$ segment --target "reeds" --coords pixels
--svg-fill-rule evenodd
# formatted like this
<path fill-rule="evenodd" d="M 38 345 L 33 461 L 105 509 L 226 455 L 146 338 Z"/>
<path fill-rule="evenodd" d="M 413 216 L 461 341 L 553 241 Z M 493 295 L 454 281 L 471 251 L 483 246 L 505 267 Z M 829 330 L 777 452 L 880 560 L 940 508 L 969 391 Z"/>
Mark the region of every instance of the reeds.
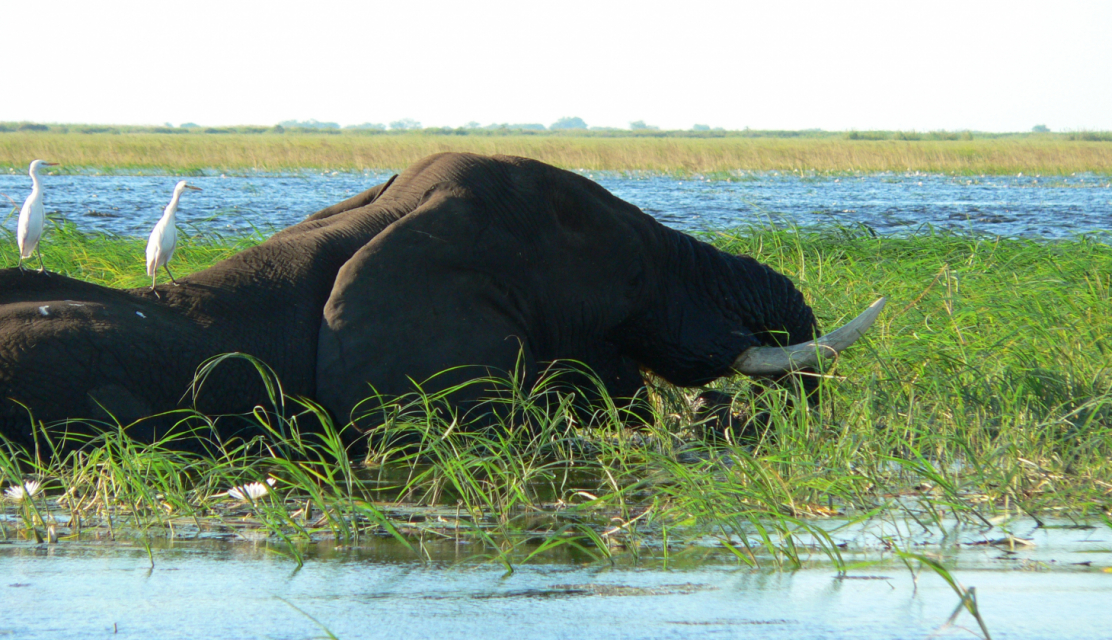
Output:
<path fill-rule="evenodd" d="M 43 240 L 40 246 L 47 269 L 98 284 L 120 288 L 149 286 L 151 280 L 145 274 L 145 239 L 104 233 L 83 233 L 69 220 L 48 216 Z M 223 236 L 215 232 L 191 233 L 183 229 L 179 233 L 179 238 L 172 265 L 175 273 L 184 275 L 210 266 L 264 240 L 260 232 L 243 236 Z M 0 268 L 14 265 L 18 257 L 15 235 L 10 229 L 0 228 Z M 9 212 L 12 216 L 19 213 L 13 209 Z M 0 214 L 0 221 L 9 214 Z"/>
<path fill-rule="evenodd" d="M 346 134 L 187 134 L 146 133 L 96 134 L 41 132 L 0 132 L 0 167 L 24 172 L 30 159 L 45 158 L 62 163 L 62 170 L 123 170 L 156 169 L 182 174 L 204 170 L 264 171 L 401 169 L 429 154 L 450 151 L 526 156 L 568 169 L 714 175 L 740 171 L 849 172 L 899 172 L 912 171 L 964 174 L 1012 174 L 1020 172 L 1049 175 L 1088 172 L 1103 174 L 1112 173 L 1112 145 L 1105 141 L 1042 136 L 962 140 L 852 140 L 841 137 L 751 137 L 691 138 L 685 137 L 533 135 L 467 136 L 424 133 L 366 135 Z"/>
<path fill-rule="evenodd" d="M 655 381 L 646 400 L 652 419 L 633 430 L 616 406 L 604 404 L 590 420 L 570 409 L 573 401 L 555 373 L 526 389 L 511 377 L 499 383 L 500 425 L 476 430 L 438 394 L 415 394 L 379 405 L 367 400 L 375 420 L 367 452 L 355 458 L 344 430 L 309 400 L 283 397 L 279 380 L 271 380 L 272 400 L 246 417 L 265 435 L 249 439 L 212 439 L 210 417 L 180 411 L 179 431 L 154 444 L 139 445 L 126 436 L 126 425 L 103 425 L 103 433 L 76 453 L 49 458 L 58 426 L 42 430 L 38 452 L 0 446 L 0 480 L 4 487 L 33 479 L 44 483 L 39 496 L 6 508 L 18 514 L 18 526 L 0 524 L 5 535 L 45 536 L 52 524 L 63 541 L 85 530 L 121 536 L 197 535 L 262 536 L 272 548 L 300 562 L 308 545 L 327 539 L 354 545 L 394 544 L 415 558 L 486 558 L 506 566 L 551 557 L 609 563 L 647 560 L 675 564 L 715 554 L 745 565 L 796 567 L 818 557 L 846 570 L 838 532 L 875 520 L 910 520 L 929 530 L 1016 516 L 1111 521 L 1112 493 L 1112 246 L 1089 238 L 1045 242 L 923 231 L 907 237 L 877 238 L 864 229 L 807 231 L 754 228 L 707 235 L 724 250 L 748 253 L 793 277 L 811 301 L 823 327 L 834 327 L 881 294 L 889 296 L 889 306 L 867 338 L 851 349 L 809 405 L 789 390 L 761 391 L 742 379 L 723 379 L 714 385 L 734 397 L 736 407 L 764 408 L 769 419 L 745 440 L 704 440 L 691 405 L 693 392 Z M 87 256 L 64 264 L 70 275 L 116 284 L 130 282 L 122 256 L 135 252 L 135 277 L 142 279 L 141 254 L 130 240 L 69 232 L 48 236 L 47 266 L 55 255 Z M 191 239 L 198 266 L 238 248 L 228 239 Z M 275 486 L 259 499 L 235 501 L 228 488 L 271 478 Z M 11 242 L 0 247 L 0 261 L 15 264 Z M 204 434 L 203 451 L 182 439 Z"/>

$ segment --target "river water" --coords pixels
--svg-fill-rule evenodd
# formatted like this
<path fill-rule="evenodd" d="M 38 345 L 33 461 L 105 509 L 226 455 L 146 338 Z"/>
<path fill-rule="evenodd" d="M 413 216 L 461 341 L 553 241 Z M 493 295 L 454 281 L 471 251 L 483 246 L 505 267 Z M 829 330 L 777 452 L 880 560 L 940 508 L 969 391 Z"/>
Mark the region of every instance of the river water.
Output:
<path fill-rule="evenodd" d="M 796 571 L 741 568 L 723 558 L 663 567 L 658 560 L 630 565 L 582 564 L 558 558 L 520 566 L 510 575 L 500 565 L 465 561 L 468 550 L 432 547 L 432 561 L 422 563 L 390 541 L 350 549 L 323 542 L 306 550 L 306 564 L 300 569 L 259 541 L 155 540 L 152 566 L 144 548 L 128 542 L 111 543 L 85 540 L 50 545 L 8 541 L 0 545 L 0 638 L 324 638 L 323 628 L 341 638 L 570 638 L 595 637 L 634 638 L 889 638 L 972 637 L 980 634 L 976 620 L 964 610 L 947 626 L 960 599 L 943 578 L 926 570 L 915 576 L 889 554 L 870 550 L 846 551 L 847 560 L 857 563 L 843 576 L 821 560 Z M 941 555 L 963 587 L 974 587 L 981 616 L 994 639 L 1091 639 L 1112 637 L 1111 531 L 1106 528 L 1040 529 L 1025 533 L 1030 542 L 1022 547 L 956 544 L 917 551 Z"/>
<path fill-rule="evenodd" d="M 879 234 L 898 234 L 929 227 L 1011 237 L 1058 238 L 1112 230 L 1112 177 L 1092 174 L 1046 177 L 1035 175 L 999 176 L 950 176 L 931 174 L 796 175 L 777 172 L 737 174 L 728 179 L 680 178 L 656 175 L 584 174 L 671 227 L 687 231 L 756 225 L 866 225 Z M 186 193 L 179 210 L 178 225 L 185 232 L 245 233 L 257 229 L 267 232 L 299 222 L 309 214 L 386 180 L 391 173 L 303 173 L 293 174 L 203 175 L 187 179 L 204 191 Z M 44 176 L 47 215 L 72 220 L 80 229 L 146 237 L 163 210 L 179 177 L 153 175 L 75 175 Z M 24 174 L 0 174 L 0 191 L 20 204 L 30 191 L 30 179 Z M 15 230 L 14 207 L 7 203 L 8 213 L 0 216 L 4 227 Z"/>
<path fill-rule="evenodd" d="M 613 565 L 566 550 L 546 553 L 508 573 L 500 564 L 470 557 L 485 550 L 449 536 L 427 542 L 424 562 L 390 538 L 372 538 L 347 546 L 324 540 L 302 546 L 303 568 L 279 553 L 282 545 L 250 531 L 215 535 L 179 532 L 172 538 L 152 538 L 150 553 L 133 540 L 110 541 L 106 531 L 44 545 L 9 537 L 0 542 L 0 638 L 312 638 L 331 633 L 341 638 L 580 638 L 584 636 L 626 638 L 924 638 L 980 636 L 979 622 L 964 609 L 949 623 L 961 599 L 940 575 L 896 559 L 890 543 L 942 561 L 962 587 L 973 589 L 982 619 L 994 639 L 1087 639 L 1112 638 L 1112 530 L 1106 525 L 1020 519 L 985 527 L 942 521 L 943 529 L 931 530 L 913 522 L 874 521 L 849 525 L 819 521 L 839 546 L 848 571 L 839 574 L 829 560 L 800 537 L 803 569 L 779 570 L 765 557 L 763 569 L 741 566 L 717 544 L 696 541 L 673 547 L 668 564 L 657 540 L 648 539 L 639 560 L 619 552 Z M 18 519 L 6 514 L 4 524 L 14 525 Z"/>

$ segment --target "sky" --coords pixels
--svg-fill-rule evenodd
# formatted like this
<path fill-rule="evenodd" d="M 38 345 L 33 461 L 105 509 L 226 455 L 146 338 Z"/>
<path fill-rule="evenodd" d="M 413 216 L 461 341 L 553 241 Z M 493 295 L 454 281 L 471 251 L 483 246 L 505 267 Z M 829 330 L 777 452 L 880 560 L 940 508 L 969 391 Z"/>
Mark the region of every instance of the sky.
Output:
<path fill-rule="evenodd" d="M 1040 123 L 1055 131 L 1112 130 L 1112 1 L 1095 1 L 809 2 L 735 1 L 609 2 L 605 0 L 424 2 L 247 2 L 199 0 L 187 3 L 47 0 L 0 0 L 0 30 L 4 35 L 6 89 L 0 96 L 0 121 L 107 124 L 271 125 L 284 120 L 316 119 L 348 125 L 413 119 L 427 126 L 461 126 L 468 122 L 549 125 L 563 117 L 579 116 L 592 126 L 626 127 L 635 120 L 666 129 L 687 129 L 696 124 L 732 129 L 917 130 L 1027 131 Z"/>

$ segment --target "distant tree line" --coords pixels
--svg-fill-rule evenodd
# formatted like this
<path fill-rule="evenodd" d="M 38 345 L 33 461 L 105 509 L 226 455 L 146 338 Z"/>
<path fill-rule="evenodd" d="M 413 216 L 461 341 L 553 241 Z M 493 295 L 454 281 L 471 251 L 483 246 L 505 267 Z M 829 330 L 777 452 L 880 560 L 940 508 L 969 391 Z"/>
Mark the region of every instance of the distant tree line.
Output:
<path fill-rule="evenodd" d="M 473 121 L 459 127 L 423 127 L 417 120 L 405 118 L 384 124 L 369 122 L 341 127 L 338 123 L 313 120 L 287 120 L 272 126 L 249 126 L 205 127 L 189 122 L 174 126 L 168 122 L 162 126 L 53 124 L 27 122 L 0 122 L 0 132 L 107 134 L 148 133 L 185 134 L 318 134 L 341 135 L 391 135 L 406 134 L 476 136 L 539 135 L 601 137 L 774 138 L 838 138 L 857 141 L 953 141 L 1037 136 L 1075 141 L 1112 142 L 1112 132 L 1092 131 L 1052 132 L 1044 125 L 1037 125 L 1029 132 L 1000 133 L 965 131 L 931 131 L 927 132 L 874 130 L 866 131 L 827 131 L 820 129 L 790 130 L 728 130 L 699 123 L 686 130 L 664 130 L 641 120 L 630 122 L 628 129 L 589 126 L 581 117 L 565 117 L 548 126 L 539 123 L 482 125 Z"/>

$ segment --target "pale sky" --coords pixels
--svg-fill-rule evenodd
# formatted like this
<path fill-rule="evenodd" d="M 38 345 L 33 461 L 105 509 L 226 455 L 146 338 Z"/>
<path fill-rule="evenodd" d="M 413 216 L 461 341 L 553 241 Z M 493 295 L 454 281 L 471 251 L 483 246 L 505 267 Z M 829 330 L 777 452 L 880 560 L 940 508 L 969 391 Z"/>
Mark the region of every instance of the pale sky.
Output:
<path fill-rule="evenodd" d="M 0 23 L 6 60 L 5 89 L 0 96 L 0 120 L 55 123 L 269 125 L 288 119 L 332 121 L 345 125 L 412 118 L 427 126 L 459 126 L 465 123 L 552 123 L 564 116 L 579 116 L 592 126 L 626 127 L 635 119 L 667 129 L 686 129 L 697 123 L 730 129 L 931 130 L 1027 131 L 1041 123 L 1056 131 L 1112 130 L 1112 1 L 809 2 L 675 1 L 658 3 L 563 0 L 559 2 L 498 1 L 282 2 L 0 0 Z"/>

